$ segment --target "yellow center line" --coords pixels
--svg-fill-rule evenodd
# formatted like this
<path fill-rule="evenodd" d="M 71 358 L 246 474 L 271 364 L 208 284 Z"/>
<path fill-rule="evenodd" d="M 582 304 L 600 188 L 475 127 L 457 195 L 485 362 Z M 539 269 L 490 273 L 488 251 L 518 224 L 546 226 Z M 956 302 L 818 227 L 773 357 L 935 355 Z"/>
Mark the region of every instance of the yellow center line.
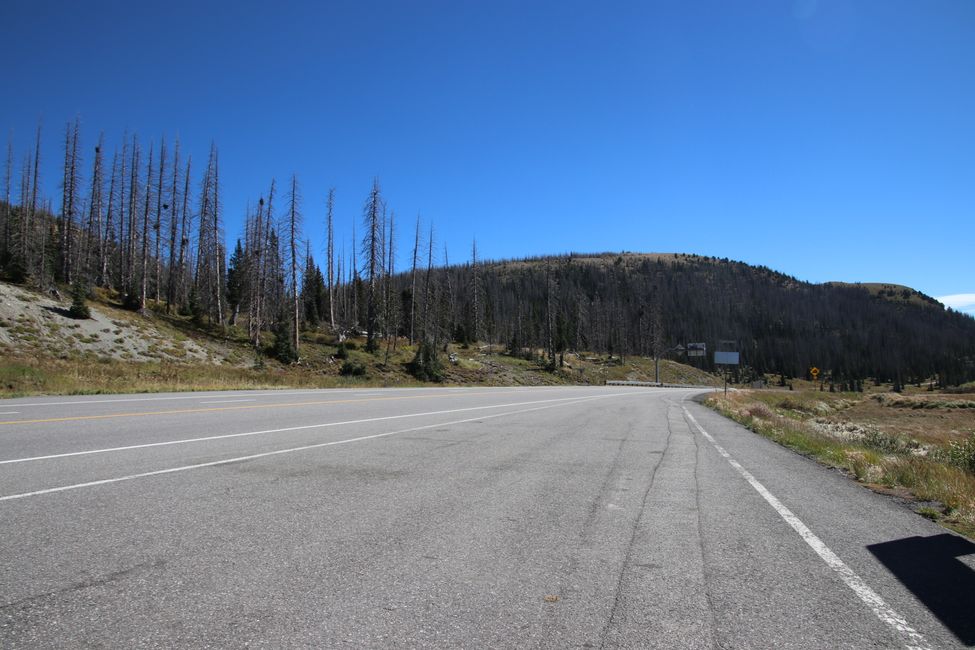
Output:
<path fill-rule="evenodd" d="M 492 391 L 479 393 L 462 393 L 454 392 L 441 394 L 381 397 L 333 400 L 323 400 L 303 402 L 265 404 L 255 405 L 201 408 L 143 412 L 134 412 L 81 416 L 24 420 L 0 421 L 0 425 L 44 423 L 90 420 L 177 414 L 201 413 L 270 408 L 297 407 L 315 405 L 357 403 L 361 402 L 424 399 L 439 397 L 476 396 L 489 394 L 494 395 L 510 393 L 518 391 Z"/>

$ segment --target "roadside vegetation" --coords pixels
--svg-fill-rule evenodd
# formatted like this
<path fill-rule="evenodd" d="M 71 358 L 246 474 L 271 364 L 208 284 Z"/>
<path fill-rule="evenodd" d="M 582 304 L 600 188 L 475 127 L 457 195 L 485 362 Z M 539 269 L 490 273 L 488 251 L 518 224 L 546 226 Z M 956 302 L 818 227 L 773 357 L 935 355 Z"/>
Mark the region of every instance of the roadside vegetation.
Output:
<path fill-rule="evenodd" d="M 830 467 L 839 468 L 873 490 L 904 499 L 920 514 L 969 537 L 975 537 L 975 387 L 967 386 L 949 393 L 910 387 L 902 393 L 888 392 L 891 386 L 871 386 L 864 392 L 824 392 L 810 382 L 795 382 L 792 390 L 744 390 L 708 396 L 706 404 L 758 433 Z"/>
<path fill-rule="evenodd" d="M 629 355 L 623 359 L 605 354 L 564 352 L 561 365 L 552 366 L 545 349 L 524 347 L 514 351 L 503 345 L 449 343 L 435 346 L 421 340 L 411 345 L 406 337 L 384 340 L 369 352 L 367 336 L 345 336 L 304 327 L 298 332 L 302 358 L 297 362 L 281 351 L 290 340 L 290 331 L 261 333 L 256 346 L 246 326 L 202 324 L 191 316 L 166 312 L 164 304 L 149 300 L 146 309 L 137 313 L 124 309 L 119 294 L 98 289 L 87 301 L 74 296 L 60 300 L 11 285 L 0 284 L 0 398 L 28 395 L 364 386 L 463 385 L 533 385 L 602 384 L 609 380 L 654 381 L 654 359 Z M 662 382 L 716 385 L 720 379 L 699 369 L 668 360 L 660 360 L 659 371 Z M 75 315 L 82 306 L 88 317 L 80 320 Z"/>

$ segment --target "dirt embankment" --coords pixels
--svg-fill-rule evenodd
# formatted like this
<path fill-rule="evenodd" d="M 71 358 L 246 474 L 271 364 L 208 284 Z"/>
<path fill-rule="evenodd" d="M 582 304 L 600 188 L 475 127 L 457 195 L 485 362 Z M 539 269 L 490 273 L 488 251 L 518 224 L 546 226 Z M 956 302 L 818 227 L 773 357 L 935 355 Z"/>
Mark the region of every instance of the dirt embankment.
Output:
<path fill-rule="evenodd" d="M 19 354 L 33 354 L 58 357 L 87 356 L 129 361 L 158 361 L 221 362 L 220 353 L 199 344 L 181 333 L 159 322 L 150 314 L 142 315 L 102 305 L 90 305 L 91 319 L 74 319 L 68 314 L 69 302 L 31 292 L 12 285 L 0 283 L 0 347 Z"/>

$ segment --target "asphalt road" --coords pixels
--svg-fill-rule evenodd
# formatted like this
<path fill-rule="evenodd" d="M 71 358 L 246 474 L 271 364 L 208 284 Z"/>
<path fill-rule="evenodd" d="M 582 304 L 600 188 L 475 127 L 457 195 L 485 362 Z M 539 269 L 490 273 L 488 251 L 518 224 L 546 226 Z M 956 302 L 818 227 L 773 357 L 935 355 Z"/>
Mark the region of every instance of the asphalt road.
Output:
<path fill-rule="evenodd" d="M 248 647 L 601 648 L 939 648 L 975 646 L 975 546 L 893 503 L 692 403 L 696 390 L 601 387 L 597 388 L 415 389 L 207 393 L 5 400 L 0 402 L 0 639 L 1 647 Z"/>

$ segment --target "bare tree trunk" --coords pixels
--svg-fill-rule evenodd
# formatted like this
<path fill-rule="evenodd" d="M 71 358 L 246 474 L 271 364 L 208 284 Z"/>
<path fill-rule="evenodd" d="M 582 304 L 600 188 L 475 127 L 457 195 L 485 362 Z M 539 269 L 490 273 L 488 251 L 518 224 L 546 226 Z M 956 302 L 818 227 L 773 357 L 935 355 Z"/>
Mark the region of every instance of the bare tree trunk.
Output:
<path fill-rule="evenodd" d="M 118 239 L 116 255 L 117 255 L 117 269 L 116 270 L 119 286 L 123 288 L 127 287 L 125 279 L 125 249 L 127 240 L 125 231 L 126 219 L 125 203 L 126 191 L 126 167 L 128 156 L 127 148 L 128 146 L 128 135 L 126 133 L 123 139 L 123 144 L 120 159 L 119 182 L 119 193 L 118 202 L 119 206 L 118 219 Z"/>
<path fill-rule="evenodd" d="M 31 179 L 32 157 L 28 153 L 23 163 L 20 176 L 20 204 L 21 208 L 20 212 L 17 247 L 21 262 L 24 266 L 25 274 L 30 269 L 27 265 L 29 237 L 29 212 L 28 212 L 31 188 Z"/>
<path fill-rule="evenodd" d="M 478 264 L 476 239 L 474 239 L 472 245 L 472 255 L 473 313 L 473 338 L 476 342 L 480 340 L 480 316 L 479 293 L 479 287 Z"/>
<path fill-rule="evenodd" d="M 60 257 L 58 261 L 58 270 L 61 277 L 65 282 L 70 282 L 70 255 L 69 236 L 72 206 L 71 189 L 72 184 L 71 141 L 71 124 L 69 121 L 65 127 L 64 161 L 63 168 L 61 215 L 59 221 Z"/>
<path fill-rule="evenodd" d="M 422 307 L 422 323 L 421 338 L 425 341 L 430 340 L 430 327 L 429 316 L 432 286 L 431 286 L 433 266 L 432 266 L 434 242 L 434 233 L 433 224 L 431 223 L 430 227 L 428 245 L 428 262 L 424 286 L 424 299 Z"/>
<path fill-rule="evenodd" d="M 292 339 L 296 357 L 299 353 L 299 300 L 297 278 L 298 263 L 297 255 L 298 222 L 300 217 L 298 211 L 297 180 L 294 174 L 292 180 L 289 213 L 290 274 L 291 278 L 293 310 Z"/>
<path fill-rule="evenodd" d="M 376 336 L 378 309 L 377 280 L 377 269 L 381 265 L 380 240 L 380 220 L 382 205 L 378 179 L 375 179 L 370 195 L 365 207 L 364 224 L 368 230 L 363 242 L 363 252 L 367 257 L 368 285 L 367 310 L 367 335 L 366 350 L 373 353 L 377 348 Z"/>
<path fill-rule="evenodd" d="M 218 324 L 223 325 L 222 296 L 224 286 L 222 272 L 224 256 L 220 242 L 219 215 L 219 186 L 218 155 L 216 148 L 212 145 L 214 165 L 213 212 L 213 238 L 215 253 L 213 257 L 215 285 L 214 289 Z"/>
<path fill-rule="evenodd" d="M 264 199 L 262 196 L 258 202 L 258 210 L 251 224 L 250 241 L 248 249 L 249 282 L 248 321 L 248 337 L 255 346 L 259 343 L 260 323 L 260 307 L 263 290 L 263 274 L 262 270 L 263 258 L 263 221 Z"/>
<path fill-rule="evenodd" d="M 153 229 L 155 241 L 155 258 L 154 262 L 155 274 L 154 298 L 158 306 L 160 299 L 161 269 L 161 241 L 162 213 L 167 204 L 164 201 L 164 183 L 166 163 L 166 144 L 164 138 L 161 143 L 156 198 L 156 207 L 155 220 L 153 225 Z"/>
<path fill-rule="evenodd" d="M 33 162 L 33 173 L 31 185 L 31 198 L 28 213 L 29 240 L 34 238 L 34 230 L 36 229 L 37 211 L 37 199 L 39 183 L 39 167 L 41 135 L 41 126 L 38 125 L 36 138 L 35 151 Z M 32 246 L 28 245 L 28 258 L 26 267 L 30 272 L 32 269 Z"/>
<path fill-rule="evenodd" d="M 345 245 L 343 242 L 342 249 L 335 264 L 335 274 L 338 279 L 336 294 L 338 294 L 339 308 L 338 320 L 340 324 L 349 322 L 349 300 L 348 283 L 345 282 Z"/>
<path fill-rule="evenodd" d="M 416 221 L 415 240 L 412 259 L 411 278 L 411 294 L 410 317 L 410 343 L 412 346 L 415 342 L 415 315 L 416 293 L 416 274 L 418 254 L 418 249 L 420 241 L 420 216 L 418 212 Z"/>
<path fill-rule="evenodd" d="M 70 122 L 66 125 L 65 146 L 65 158 L 62 203 L 62 213 L 60 233 L 60 254 L 59 267 L 63 280 L 68 283 L 72 282 L 73 265 L 73 227 L 78 174 L 77 150 L 80 125 L 77 119 L 73 126 Z"/>
<path fill-rule="evenodd" d="M 181 222 L 179 238 L 180 241 L 177 268 L 176 296 L 175 300 L 182 304 L 185 293 L 185 280 L 186 254 L 190 241 L 189 234 L 191 225 L 189 222 L 189 203 L 191 168 L 191 158 L 188 157 L 184 179 L 184 189 L 182 198 L 181 213 Z"/>
<path fill-rule="evenodd" d="M 140 299 L 140 310 L 144 310 L 146 306 L 147 292 L 148 270 L 149 219 L 151 198 L 151 192 L 153 172 L 153 150 L 151 144 L 150 148 L 146 179 L 145 201 L 143 214 L 141 264 L 141 276 L 140 280 L 141 284 Z"/>
<path fill-rule="evenodd" d="M 260 344 L 260 333 L 263 328 L 266 318 L 265 314 L 269 311 L 266 307 L 269 281 L 269 249 L 273 212 L 273 201 L 275 190 L 275 183 L 272 179 L 267 202 L 267 208 L 261 223 L 261 209 L 264 205 L 263 197 L 259 202 L 258 221 L 256 227 L 256 247 L 258 258 L 257 278 L 255 292 L 256 297 L 254 313 L 256 321 L 252 329 L 253 343 L 256 349 Z"/>
<path fill-rule="evenodd" d="M 444 273 L 446 284 L 446 295 L 441 297 L 446 300 L 446 304 L 441 306 L 441 312 L 443 319 L 443 324 L 445 327 L 445 344 L 450 340 L 454 329 L 451 320 L 453 312 L 454 296 L 450 277 L 448 251 L 446 242 L 444 242 Z"/>
<path fill-rule="evenodd" d="M 96 273 L 92 267 L 92 248 L 95 248 L 97 269 L 100 269 L 104 253 L 102 238 L 102 226 L 103 156 L 102 151 L 104 136 L 100 134 L 98 144 L 95 149 L 95 159 L 93 165 L 88 225 L 87 244 L 85 250 L 83 270 L 85 282 L 91 282 Z"/>
<path fill-rule="evenodd" d="M 177 208 L 178 202 L 179 142 L 178 138 L 175 143 L 173 165 L 170 204 L 170 221 L 169 254 L 166 299 L 166 311 L 169 313 L 175 300 L 176 274 L 175 262 L 176 258 L 176 243 L 178 231 L 179 213 Z"/>
<path fill-rule="evenodd" d="M 387 325 L 386 330 L 387 343 L 384 364 L 388 364 L 391 349 L 395 350 L 395 343 L 397 336 L 397 331 L 395 314 L 396 310 L 391 296 L 392 288 L 392 280 L 395 268 L 395 232 L 394 227 L 395 215 L 391 211 L 389 222 L 389 233 L 387 241 L 388 253 L 388 260 L 386 276 L 386 291 L 385 296 Z"/>
<path fill-rule="evenodd" d="M 329 319 L 331 330 L 335 331 L 335 309 L 334 305 L 335 301 L 334 274 L 334 235 L 333 226 L 334 188 L 331 188 L 328 193 L 327 206 L 327 273 L 329 304 Z"/>
<path fill-rule="evenodd" d="M 359 320 L 358 297 L 358 262 L 356 252 L 356 236 L 355 225 L 353 222 L 352 233 L 352 250 L 350 254 L 351 260 L 351 276 L 350 280 L 352 297 L 352 317 L 351 322 L 358 336 L 358 330 L 360 326 Z"/>
<path fill-rule="evenodd" d="M 133 134 L 130 169 L 128 227 L 126 249 L 126 268 L 124 284 L 131 296 L 135 291 L 136 242 L 138 237 L 137 216 L 139 193 L 139 185 L 138 174 L 140 163 L 140 151 L 137 137 Z"/>
<path fill-rule="evenodd" d="M 117 150 L 113 153 L 112 169 L 111 173 L 105 225 L 104 224 L 103 244 L 101 251 L 101 257 L 99 263 L 99 285 L 107 287 L 111 286 L 108 268 L 109 260 L 111 256 L 112 243 L 114 235 L 114 215 L 116 195 L 116 178 L 118 162 L 118 155 Z"/>
<path fill-rule="evenodd" d="M 12 218 L 11 203 L 11 187 L 13 156 L 13 147 L 12 138 L 8 135 L 7 148 L 7 153 L 4 178 L 4 200 L 3 231 L 3 240 L 2 249 L 0 249 L 0 259 L 6 259 L 13 247 L 11 239 L 11 222 Z"/>

